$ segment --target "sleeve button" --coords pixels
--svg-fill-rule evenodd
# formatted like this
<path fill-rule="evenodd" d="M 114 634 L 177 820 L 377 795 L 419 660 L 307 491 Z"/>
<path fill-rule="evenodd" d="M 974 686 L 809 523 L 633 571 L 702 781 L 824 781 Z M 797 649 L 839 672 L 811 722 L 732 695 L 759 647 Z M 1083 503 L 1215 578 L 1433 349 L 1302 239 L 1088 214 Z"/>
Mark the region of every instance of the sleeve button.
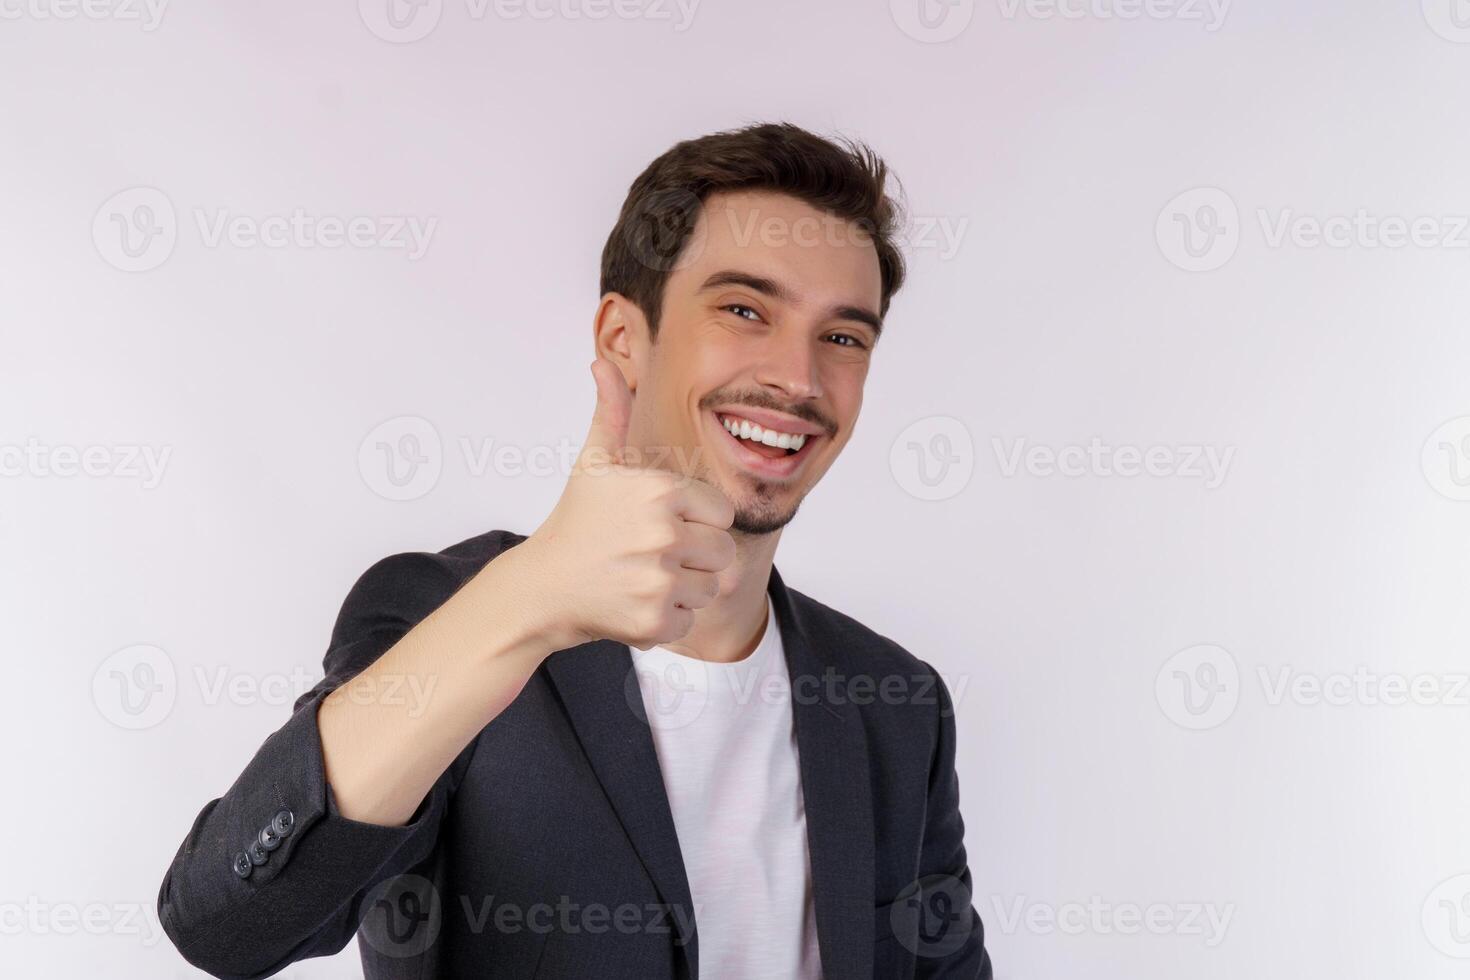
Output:
<path fill-rule="evenodd" d="M 271 829 L 282 838 L 290 836 L 294 828 L 294 815 L 290 809 L 281 809 L 274 817 L 271 822 Z"/>
<path fill-rule="evenodd" d="M 232 867 L 234 871 L 240 878 L 245 879 L 251 875 L 254 866 L 249 858 L 244 852 L 240 852 L 233 857 Z"/>
<path fill-rule="evenodd" d="M 246 853 L 252 865 L 259 866 L 265 864 L 269 858 L 269 853 L 258 840 L 252 842 L 247 849 Z"/>
<path fill-rule="evenodd" d="M 258 839 L 258 843 L 265 851 L 270 852 L 275 850 L 281 846 L 282 838 L 274 829 L 272 825 L 268 825 L 261 830 Z"/>

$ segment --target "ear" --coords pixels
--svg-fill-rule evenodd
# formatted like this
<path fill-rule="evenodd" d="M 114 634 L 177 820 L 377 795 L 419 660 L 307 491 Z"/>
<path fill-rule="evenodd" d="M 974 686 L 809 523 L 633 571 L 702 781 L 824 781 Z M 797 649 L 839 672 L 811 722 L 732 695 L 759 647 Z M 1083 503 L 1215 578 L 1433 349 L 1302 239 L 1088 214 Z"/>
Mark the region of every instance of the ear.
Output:
<path fill-rule="evenodd" d="M 648 326 L 645 318 L 638 306 L 621 293 L 609 292 L 601 298 L 594 319 L 594 344 L 596 356 L 610 360 L 621 371 L 630 390 L 636 392 L 639 374 L 646 361 L 650 344 Z"/>

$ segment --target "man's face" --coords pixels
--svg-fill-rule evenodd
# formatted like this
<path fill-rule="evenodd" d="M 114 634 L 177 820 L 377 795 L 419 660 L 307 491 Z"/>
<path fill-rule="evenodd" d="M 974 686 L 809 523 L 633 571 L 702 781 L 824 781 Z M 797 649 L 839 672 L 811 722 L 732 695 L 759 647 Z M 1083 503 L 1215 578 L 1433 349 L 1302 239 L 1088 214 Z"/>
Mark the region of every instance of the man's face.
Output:
<path fill-rule="evenodd" d="M 875 248 L 857 227 L 787 196 L 762 191 L 712 195 L 666 284 L 656 341 L 642 353 L 634 409 L 635 442 L 674 451 L 673 466 L 691 466 L 690 474 L 721 489 L 735 505 L 734 531 L 763 535 L 783 527 L 850 438 L 861 407 L 863 389 L 877 337 L 882 278 Z"/>

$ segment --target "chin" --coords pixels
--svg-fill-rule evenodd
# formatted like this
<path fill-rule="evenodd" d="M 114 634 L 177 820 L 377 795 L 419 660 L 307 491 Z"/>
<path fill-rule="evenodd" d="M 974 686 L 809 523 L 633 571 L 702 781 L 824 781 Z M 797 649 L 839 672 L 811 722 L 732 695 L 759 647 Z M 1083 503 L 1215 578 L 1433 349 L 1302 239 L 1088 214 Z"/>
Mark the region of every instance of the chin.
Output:
<path fill-rule="evenodd" d="M 764 477 L 741 467 L 728 465 L 727 460 L 709 450 L 711 454 L 699 468 L 698 477 L 718 488 L 734 505 L 735 516 L 730 531 L 750 536 L 763 536 L 780 530 L 794 518 L 808 488 L 804 485 L 811 471 L 785 479 Z"/>
<path fill-rule="evenodd" d="M 757 487 L 756 492 L 741 498 L 732 495 L 731 499 L 735 502 L 735 517 L 730 531 L 752 536 L 761 536 L 777 532 L 793 520 L 800 506 L 800 499 L 791 505 L 761 498 L 762 487 Z"/>
<path fill-rule="evenodd" d="M 755 512 L 743 510 L 737 512 L 730 531 L 750 536 L 762 536 L 774 533 L 782 528 L 794 518 L 796 512 L 794 509 L 786 512 L 773 515 L 766 512 Z"/>

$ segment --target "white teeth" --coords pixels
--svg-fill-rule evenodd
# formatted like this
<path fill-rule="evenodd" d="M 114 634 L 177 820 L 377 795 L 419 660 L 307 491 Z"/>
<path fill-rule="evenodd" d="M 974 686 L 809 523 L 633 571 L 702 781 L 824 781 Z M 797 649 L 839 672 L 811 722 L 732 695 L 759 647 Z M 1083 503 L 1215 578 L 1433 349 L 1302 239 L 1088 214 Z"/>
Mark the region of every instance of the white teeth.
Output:
<path fill-rule="evenodd" d="M 800 450 L 807 439 L 806 434 L 781 433 L 775 430 L 765 429 L 744 419 L 737 422 L 721 416 L 721 421 L 725 429 L 738 438 L 757 441 L 769 446 L 786 449 Z"/>

